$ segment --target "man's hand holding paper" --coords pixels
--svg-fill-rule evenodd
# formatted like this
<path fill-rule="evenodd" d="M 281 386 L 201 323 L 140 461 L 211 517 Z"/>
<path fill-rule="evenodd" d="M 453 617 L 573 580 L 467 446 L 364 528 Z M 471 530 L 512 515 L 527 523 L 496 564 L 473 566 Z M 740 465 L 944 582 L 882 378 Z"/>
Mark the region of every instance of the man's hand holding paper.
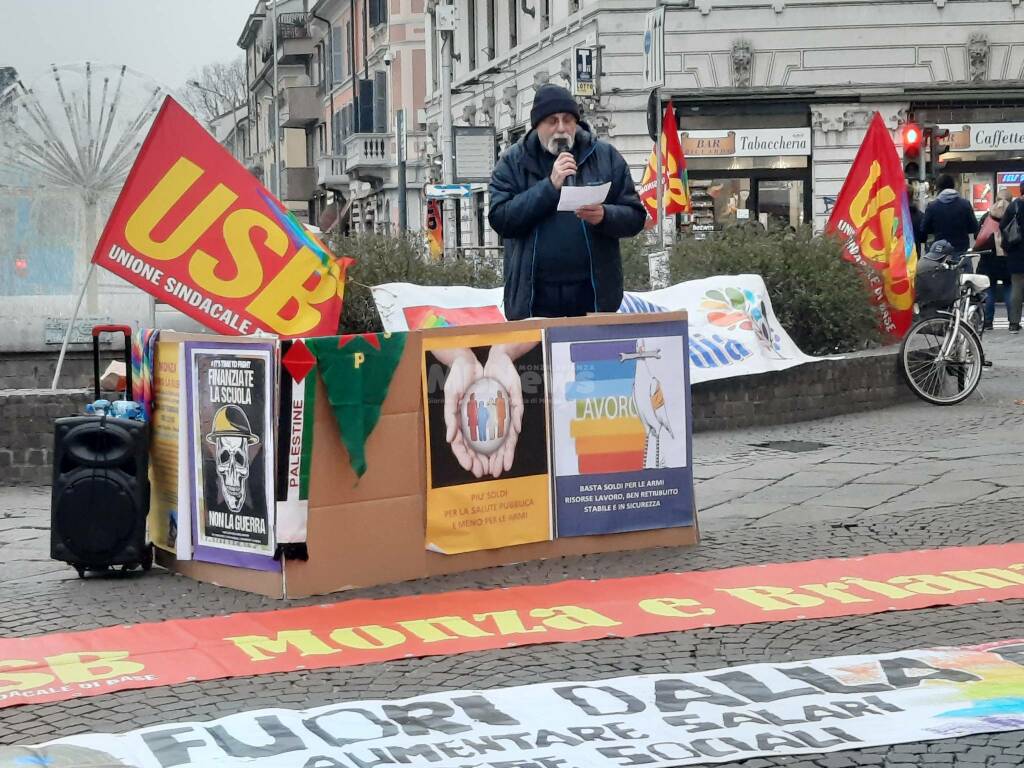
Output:
<path fill-rule="evenodd" d="M 605 201 L 611 186 L 610 181 L 600 185 L 588 186 L 578 186 L 562 185 L 557 211 L 575 211 L 584 206 L 599 205 Z"/>

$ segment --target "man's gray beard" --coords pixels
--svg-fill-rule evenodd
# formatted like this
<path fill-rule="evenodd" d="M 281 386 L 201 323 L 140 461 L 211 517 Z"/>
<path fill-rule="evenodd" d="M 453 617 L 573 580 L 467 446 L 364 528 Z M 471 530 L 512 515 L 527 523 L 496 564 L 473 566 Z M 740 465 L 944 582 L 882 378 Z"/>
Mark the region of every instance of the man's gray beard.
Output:
<path fill-rule="evenodd" d="M 571 152 L 574 145 L 574 135 L 556 135 L 551 138 L 545 146 L 545 148 L 550 154 L 558 156 L 559 152 L 558 142 L 567 142 L 567 150 Z"/>

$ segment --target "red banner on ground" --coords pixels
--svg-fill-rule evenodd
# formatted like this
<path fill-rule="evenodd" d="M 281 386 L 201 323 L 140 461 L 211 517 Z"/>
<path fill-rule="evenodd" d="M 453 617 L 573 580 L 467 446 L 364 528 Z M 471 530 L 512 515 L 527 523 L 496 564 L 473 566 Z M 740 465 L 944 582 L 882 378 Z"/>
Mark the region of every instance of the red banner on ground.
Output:
<path fill-rule="evenodd" d="M 168 96 L 154 121 L 93 254 L 94 262 L 219 333 L 237 335 L 263 330 L 285 337 L 334 335 L 337 331 L 348 259 L 337 259 L 190 115 Z"/>
<path fill-rule="evenodd" d="M 402 658 L 452 654 L 522 645 L 644 635 L 708 627 L 857 615 L 1024 597 L 1024 543 L 892 553 L 859 557 L 614 579 L 345 602 L 267 612 L 179 620 L 25 638 L 0 640 L 0 707 L 63 700 L 121 690 L 306 669 L 360 665 Z"/>
<path fill-rule="evenodd" d="M 913 279 L 916 268 L 916 253 L 904 172 L 892 139 L 880 115 L 876 112 L 840 192 L 826 227 L 827 232 L 838 235 L 843 241 L 843 258 L 862 268 L 870 286 L 873 303 L 879 308 L 881 331 L 897 339 L 903 337 L 913 320 Z"/>

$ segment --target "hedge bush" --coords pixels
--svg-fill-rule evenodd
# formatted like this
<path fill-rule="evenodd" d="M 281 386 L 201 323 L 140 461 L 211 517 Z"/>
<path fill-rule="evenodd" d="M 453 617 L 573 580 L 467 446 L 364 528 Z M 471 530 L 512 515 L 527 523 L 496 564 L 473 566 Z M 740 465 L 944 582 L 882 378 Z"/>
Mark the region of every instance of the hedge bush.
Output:
<path fill-rule="evenodd" d="M 334 254 L 353 257 L 356 261 L 348 270 L 343 309 L 338 333 L 380 332 L 383 328 L 369 287 L 391 282 L 405 282 L 423 285 L 461 285 L 490 288 L 502 285 L 503 280 L 499 263 L 463 259 L 435 262 L 425 260 L 421 237 L 410 235 L 405 237 L 370 233 L 359 233 L 344 237 L 336 236 L 330 239 L 329 246 Z"/>
<path fill-rule="evenodd" d="M 838 241 L 814 235 L 809 226 L 796 231 L 766 231 L 756 226 L 729 228 L 701 241 L 686 239 L 677 242 L 670 256 L 670 276 L 673 283 L 721 274 L 757 273 L 763 277 L 779 321 L 800 348 L 808 354 L 824 354 L 856 350 L 879 342 L 878 320 L 865 283 L 854 266 L 842 260 Z M 406 282 L 424 285 L 461 285 L 490 288 L 502 285 L 501 260 L 424 261 L 421 241 L 417 236 L 399 237 L 373 233 L 331 238 L 330 246 L 335 254 L 353 256 L 357 262 L 349 269 L 339 333 L 377 332 L 383 329 L 369 287 L 390 282 Z M 648 256 L 654 247 L 646 232 L 621 242 L 625 288 L 632 291 L 650 291 Z"/>
<path fill-rule="evenodd" d="M 816 355 L 857 350 L 879 342 L 878 318 L 865 281 L 855 266 L 842 260 L 840 243 L 832 237 L 815 236 L 809 225 L 794 231 L 766 231 L 756 225 L 728 228 L 704 240 L 682 240 L 676 244 L 670 257 L 670 275 L 673 283 L 721 274 L 759 274 L 764 280 L 776 315 L 793 340 L 805 353 Z"/>

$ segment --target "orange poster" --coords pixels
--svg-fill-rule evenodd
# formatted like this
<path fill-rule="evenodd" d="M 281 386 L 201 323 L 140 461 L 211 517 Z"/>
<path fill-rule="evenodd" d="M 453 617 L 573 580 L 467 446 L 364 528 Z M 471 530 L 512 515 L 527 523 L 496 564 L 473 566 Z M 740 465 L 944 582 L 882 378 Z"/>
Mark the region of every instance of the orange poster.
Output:
<path fill-rule="evenodd" d="M 423 340 L 424 417 L 427 449 L 426 548 L 446 555 L 548 540 L 552 537 L 548 468 L 547 401 L 544 378 L 544 351 L 539 330 L 432 337 Z"/>

